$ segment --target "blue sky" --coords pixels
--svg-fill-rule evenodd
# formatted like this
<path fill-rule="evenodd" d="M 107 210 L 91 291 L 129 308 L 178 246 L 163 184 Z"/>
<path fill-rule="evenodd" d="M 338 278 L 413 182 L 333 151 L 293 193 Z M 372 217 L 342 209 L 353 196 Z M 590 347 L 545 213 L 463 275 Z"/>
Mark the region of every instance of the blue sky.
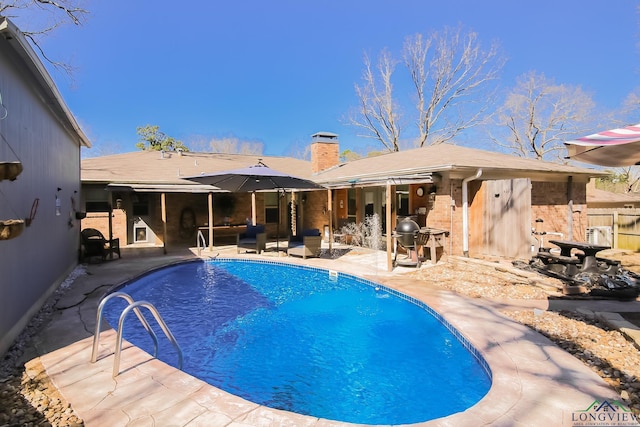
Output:
<path fill-rule="evenodd" d="M 340 134 L 341 147 L 355 149 L 371 143 L 356 136 L 356 130 L 343 120 L 349 110 L 357 105 L 353 84 L 360 82 L 365 51 L 373 57 L 386 47 L 399 56 L 404 38 L 419 32 L 424 33 L 460 24 L 478 33 L 484 47 L 497 40 L 508 60 L 500 83 L 503 88 L 513 87 L 516 77 L 533 69 L 560 83 L 578 85 L 590 93 L 601 108 L 616 108 L 639 83 L 640 17 L 637 10 L 638 2 L 629 0 L 540 0 L 533 2 L 507 0 L 491 1 L 362 0 L 288 1 L 279 0 L 197 1 L 148 1 L 112 0 L 87 2 L 90 16 L 82 27 L 64 26 L 41 43 L 48 54 L 56 59 L 70 63 L 76 68 L 72 80 L 57 71 L 51 71 L 65 100 L 95 146 L 84 153 L 84 157 L 136 150 L 136 127 L 148 124 L 159 125 L 162 131 L 189 144 L 192 140 L 231 137 L 264 143 L 265 155 L 288 155 L 309 143 L 311 134 L 321 130 Z"/>

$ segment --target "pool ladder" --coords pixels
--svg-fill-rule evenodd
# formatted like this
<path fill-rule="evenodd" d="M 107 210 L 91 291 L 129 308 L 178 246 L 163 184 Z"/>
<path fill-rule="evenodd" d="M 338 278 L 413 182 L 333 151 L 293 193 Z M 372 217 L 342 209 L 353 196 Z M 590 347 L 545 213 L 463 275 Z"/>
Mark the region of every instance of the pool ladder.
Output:
<path fill-rule="evenodd" d="M 198 230 L 197 237 L 197 252 L 198 256 L 201 256 L 201 250 L 203 250 L 206 248 L 206 241 L 204 236 L 201 230 Z M 202 249 L 201 249 L 200 245 L 202 242 Z"/>
<path fill-rule="evenodd" d="M 183 358 L 182 351 L 176 340 L 157 310 L 152 304 L 146 301 L 139 301 L 135 302 L 131 296 L 123 292 L 115 292 L 102 299 L 97 310 L 96 323 L 96 327 L 94 335 L 92 352 L 91 363 L 95 363 L 97 359 L 98 350 L 104 307 L 109 300 L 118 297 L 126 300 L 129 304 L 122 312 L 119 319 L 117 331 L 116 346 L 114 356 L 114 363 L 112 377 L 115 378 L 119 373 L 119 368 L 122 346 L 123 327 L 125 318 L 130 311 L 134 312 L 151 337 L 154 343 L 154 358 L 157 357 L 158 349 L 158 340 L 156 335 L 142 313 L 139 308 L 142 307 L 147 308 L 152 314 L 163 331 L 178 353 L 178 368 L 182 370 Z"/>

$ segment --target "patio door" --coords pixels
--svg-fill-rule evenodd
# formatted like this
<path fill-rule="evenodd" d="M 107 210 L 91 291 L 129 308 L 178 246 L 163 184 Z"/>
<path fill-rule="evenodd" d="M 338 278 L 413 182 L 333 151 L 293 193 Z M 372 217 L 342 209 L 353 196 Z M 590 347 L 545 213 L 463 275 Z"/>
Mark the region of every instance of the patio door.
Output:
<path fill-rule="evenodd" d="M 385 232 L 386 228 L 386 188 L 382 187 L 369 187 L 363 189 L 362 196 L 363 200 L 364 212 L 365 218 L 377 214 L 381 224 L 383 233 Z"/>

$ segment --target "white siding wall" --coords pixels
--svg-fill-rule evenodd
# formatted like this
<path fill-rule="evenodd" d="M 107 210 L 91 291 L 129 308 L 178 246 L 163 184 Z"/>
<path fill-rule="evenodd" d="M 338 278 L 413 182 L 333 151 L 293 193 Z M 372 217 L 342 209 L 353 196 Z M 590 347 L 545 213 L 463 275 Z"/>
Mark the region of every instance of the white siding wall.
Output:
<path fill-rule="evenodd" d="M 80 179 L 79 174 L 80 150 L 77 136 L 67 131 L 53 114 L 47 104 L 55 104 L 54 100 L 46 99 L 35 89 L 28 72 L 22 69 L 16 69 L 17 59 L 12 51 L 5 49 L 4 43 L 0 43 L 0 91 L 3 103 L 8 111 L 7 117 L 0 121 L 0 160 L 7 161 L 21 160 L 25 169 L 15 181 L 0 181 L 0 219 L 28 218 L 34 199 L 39 198 L 39 207 L 34 221 L 19 237 L 9 240 L 0 240 L 0 355 L 4 353 L 45 300 L 76 265 L 79 235 L 79 224 L 72 209 L 71 198 L 75 198 L 77 208 L 79 204 Z M 61 215 L 56 217 L 55 206 L 56 194 L 61 200 Z"/>

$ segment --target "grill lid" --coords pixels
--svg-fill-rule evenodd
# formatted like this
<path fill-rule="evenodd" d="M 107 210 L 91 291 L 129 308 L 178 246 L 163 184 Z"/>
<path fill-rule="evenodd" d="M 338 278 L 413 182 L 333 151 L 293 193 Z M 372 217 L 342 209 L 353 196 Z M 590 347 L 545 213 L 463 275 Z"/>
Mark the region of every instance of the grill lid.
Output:
<path fill-rule="evenodd" d="M 399 233 L 407 233 L 414 234 L 415 232 L 420 230 L 420 226 L 414 221 L 409 218 L 404 218 L 397 224 L 396 228 L 396 232 Z"/>
<path fill-rule="evenodd" d="M 414 237 L 420 230 L 420 226 L 414 221 L 409 218 L 405 218 L 399 222 L 396 227 L 397 240 L 399 244 L 406 248 L 413 248 L 415 244 Z"/>

